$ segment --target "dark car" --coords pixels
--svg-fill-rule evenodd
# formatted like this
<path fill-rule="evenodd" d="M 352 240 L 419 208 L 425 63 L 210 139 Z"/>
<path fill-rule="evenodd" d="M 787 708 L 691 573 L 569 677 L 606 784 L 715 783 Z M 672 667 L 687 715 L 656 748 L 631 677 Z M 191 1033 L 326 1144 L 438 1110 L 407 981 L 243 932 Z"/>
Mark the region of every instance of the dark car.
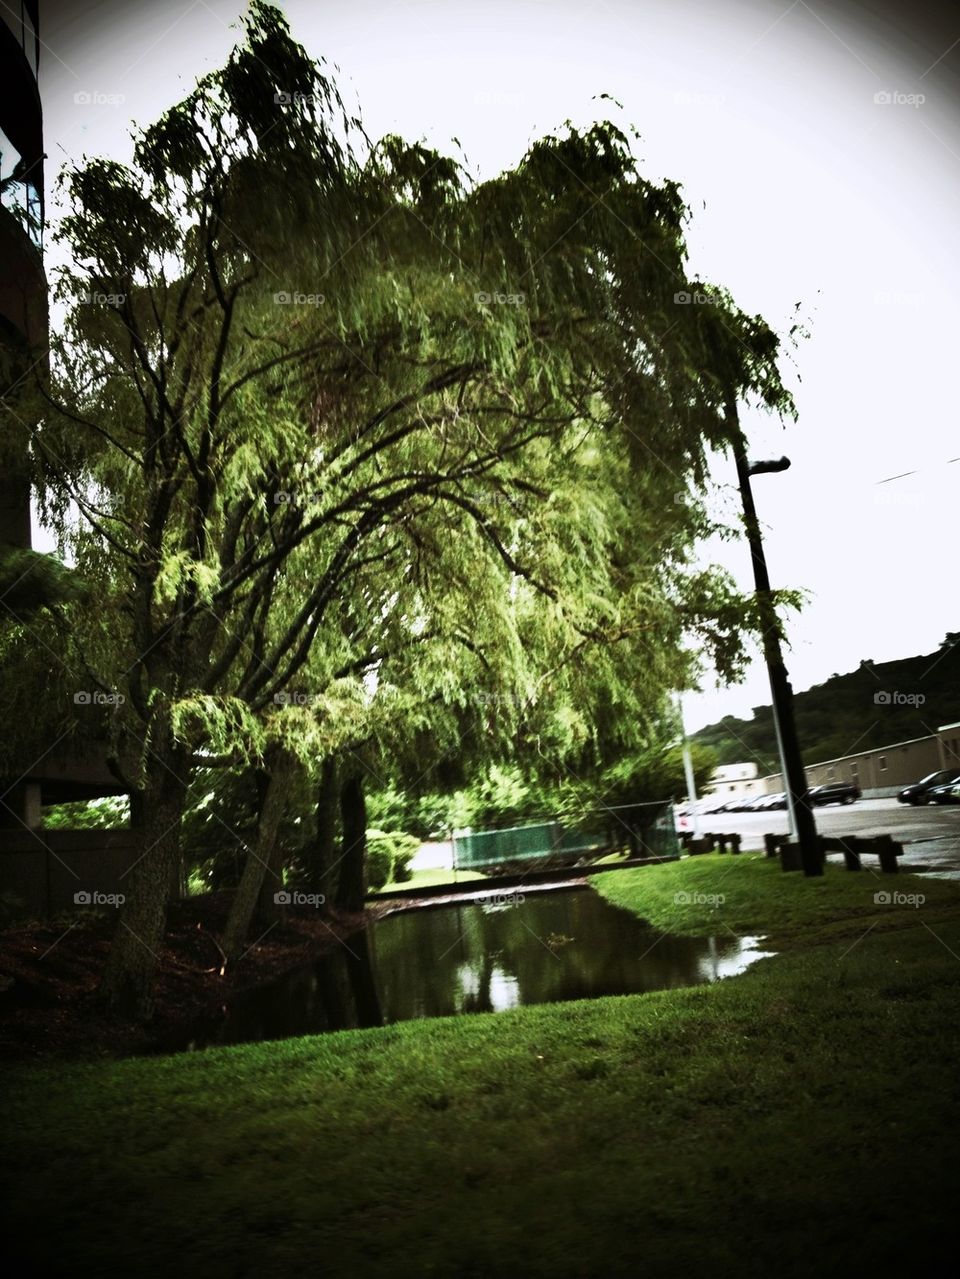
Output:
<path fill-rule="evenodd" d="M 898 802 L 919 805 L 930 802 L 931 797 L 930 792 L 939 787 L 954 784 L 960 780 L 960 769 L 955 768 L 941 770 L 932 773 L 921 780 L 900 790 L 897 796 Z"/>
<path fill-rule="evenodd" d="M 925 802 L 939 804 L 953 804 L 960 803 L 960 789 L 955 781 L 950 781 L 944 784 L 933 787 L 927 793 Z"/>
<path fill-rule="evenodd" d="M 814 806 L 820 806 L 832 803 L 850 804 L 861 797 L 861 789 L 853 783 L 829 783 L 813 787 L 808 794 L 809 802 Z"/>

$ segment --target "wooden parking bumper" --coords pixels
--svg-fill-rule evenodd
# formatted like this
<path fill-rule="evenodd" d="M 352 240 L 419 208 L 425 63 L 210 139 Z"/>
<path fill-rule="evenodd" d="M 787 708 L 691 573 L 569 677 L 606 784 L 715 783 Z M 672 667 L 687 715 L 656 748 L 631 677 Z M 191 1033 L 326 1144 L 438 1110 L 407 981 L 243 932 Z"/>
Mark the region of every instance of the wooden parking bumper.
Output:
<path fill-rule="evenodd" d="M 846 869 L 856 872 L 863 869 L 863 856 L 877 856 L 882 873 L 898 873 L 898 859 L 903 853 L 903 844 L 896 841 L 887 833 L 871 837 L 852 836 L 838 837 L 820 837 L 821 858 L 829 852 L 842 852 Z M 779 856 L 782 870 L 789 871 L 802 869 L 799 847 L 783 835 L 765 834 L 764 839 L 766 857 Z"/>
<path fill-rule="evenodd" d="M 741 838 L 740 834 L 707 833 L 700 837 L 695 838 L 691 832 L 681 832 L 678 837 L 683 851 L 693 855 L 707 853 L 715 849 L 720 853 L 738 854 L 741 850 Z"/>
<path fill-rule="evenodd" d="M 881 871 L 888 873 L 898 873 L 898 865 L 897 858 L 903 854 L 903 844 L 896 841 L 887 833 L 872 837 L 847 836 L 842 838 L 825 837 L 820 841 L 825 852 L 843 852 L 846 868 L 850 870 L 862 870 L 862 856 L 878 856 Z"/>

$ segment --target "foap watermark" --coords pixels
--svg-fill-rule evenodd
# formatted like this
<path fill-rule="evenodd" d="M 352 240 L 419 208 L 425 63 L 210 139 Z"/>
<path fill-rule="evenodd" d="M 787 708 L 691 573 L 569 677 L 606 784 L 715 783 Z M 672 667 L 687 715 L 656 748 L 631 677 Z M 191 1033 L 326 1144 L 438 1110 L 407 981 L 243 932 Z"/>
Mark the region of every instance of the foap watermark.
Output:
<path fill-rule="evenodd" d="M 125 903 L 125 895 L 121 893 L 105 893 L 98 890 L 77 890 L 73 896 L 74 904 L 82 906 L 107 907 L 117 908 Z"/>
<path fill-rule="evenodd" d="M 319 101 L 319 95 L 313 93 L 309 93 L 294 91 L 276 91 L 273 96 L 274 103 L 278 105 L 316 105 Z"/>
<path fill-rule="evenodd" d="M 323 293 L 310 293 L 295 291 L 280 291 L 273 294 L 274 304 L 285 305 L 312 306 L 317 307 L 323 305 L 326 299 Z"/>
<path fill-rule="evenodd" d="M 924 305 L 926 301 L 926 295 L 921 292 L 890 289 L 876 289 L 873 295 L 874 304 L 881 306 L 918 308 Z"/>
<path fill-rule="evenodd" d="M 686 305 L 714 305 L 715 301 L 714 297 L 708 293 L 697 290 L 681 290 L 674 293 L 673 299 L 675 304 Z"/>
<path fill-rule="evenodd" d="M 485 893 L 480 895 L 475 899 L 479 904 L 500 907 L 516 906 L 522 904 L 525 900 L 524 894 L 517 892 L 498 892 L 496 893 Z"/>
<path fill-rule="evenodd" d="M 304 906 L 319 908 L 325 904 L 325 894 L 305 893 L 298 890 L 289 890 L 283 889 L 274 893 L 273 900 L 276 905 L 285 906 Z"/>
<path fill-rule="evenodd" d="M 478 291 L 474 295 L 474 301 L 480 306 L 501 305 L 523 306 L 527 298 L 524 293 L 515 293 Z"/>
<path fill-rule="evenodd" d="M 704 905 L 714 909 L 724 904 L 726 899 L 724 894 L 710 893 L 680 891 L 674 894 L 674 905 Z"/>
<path fill-rule="evenodd" d="M 898 705 L 921 706 L 927 701 L 925 695 L 918 693 L 906 693 L 898 691 L 889 692 L 881 690 L 875 693 L 873 699 L 875 705 Z"/>
<path fill-rule="evenodd" d="M 873 496 L 876 505 L 888 507 L 920 507 L 923 503 L 923 497 L 919 492 L 915 491 L 884 487 Z"/>
<path fill-rule="evenodd" d="M 115 691 L 109 692 L 98 690 L 90 691 L 82 690 L 73 693 L 73 701 L 75 705 L 92 705 L 119 706 L 125 704 L 126 699 L 124 694 Z"/>
<path fill-rule="evenodd" d="M 85 106 L 89 105 L 98 106 L 119 106 L 126 102 L 125 94 L 107 93 L 100 91 L 77 91 L 73 96 L 74 105 Z"/>
<path fill-rule="evenodd" d="M 82 305 L 90 305 L 107 306 L 116 310 L 125 304 L 127 297 L 126 293 L 110 293 L 95 291 L 87 291 L 79 295 L 78 303 Z"/>
<path fill-rule="evenodd" d="M 922 93 L 907 93 L 897 90 L 884 90 L 873 94 L 873 104 L 880 105 L 908 106 L 916 108 L 924 104 L 927 97 Z"/>
<path fill-rule="evenodd" d="M 300 691 L 286 691 L 275 693 L 273 699 L 275 704 L 283 706 L 307 706 L 312 705 L 320 700 L 320 694 Z"/>
<path fill-rule="evenodd" d="M 514 509 L 518 509 L 522 506 L 519 496 L 507 493 L 491 492 L 470 493 L 470 500 L 478 505 L 501 506 L 508 506 Z"/>
<path fill-rule="evenodd" d="M 873 900 L 876 905 L 885 905 L 908 906 L 915 908 L 922 906 L 925 902 L 925 895 L 917 893 L 906 893 L 896 890 L 882 890 L 873 894 Z"/>
<path fill-rule="evenodd" d="M 504 692 L 481 692 L 474 693 L 473 700 L 478 703 L 494 705 L 499 704 L 524 705 L 525 699 L 520 693 Z"/>
<path fill-rule="evenodd" d="M 287 505 L 295 507 L 310 507 L 320 504 L 323 495 L 318 492 L 294 491 L 281 491 L 274 494 L 273 500 L 275 505 Z"/>

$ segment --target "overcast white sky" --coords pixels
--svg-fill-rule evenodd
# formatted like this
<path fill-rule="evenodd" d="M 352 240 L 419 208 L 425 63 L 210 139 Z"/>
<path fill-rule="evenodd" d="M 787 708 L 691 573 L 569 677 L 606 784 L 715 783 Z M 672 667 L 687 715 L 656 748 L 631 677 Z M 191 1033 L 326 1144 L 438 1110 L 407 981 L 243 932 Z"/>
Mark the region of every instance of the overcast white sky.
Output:
<path fill-rule="evenodd" d="M 611 108 L 594 95 L 611 93 L 643 136 L 639 149 L 647 176 L 679 180 L 695 215 L 689 230 L 691 272 L 729 287 L 742 307 L 785 329 L 799 300 L 813 334 L 797 351 L 799 421 L 785 430 L 760 416 L 747 419 L 754 456 L 791 456 L 792 470 L 754 481 L 773 584 L 807 589 L 811 602 L 792 625 L 788 666 L 797 691 L 858 664 L 934 650 L 947 630 L 958 630 L 955 559 L 960 459 L 953 371 L 957 360 L 960 263 L 955 240 L 960 191 L 960 7 L 846 0 L 602 0 L 575 2 L 423 0 L 288 0 L 282 5 L 297 40 L 339 68 L 341 92 L 360 105 L 371 137 L 394 131 L 448 150 L 455 135 L 477 175 L 485 178 L 518 161 L 531 139 L 570 118 L 581 124 Z M 230 51 L 241 0 L 40 0 L 48 193 L 61 165 L 89 153 L 129 158 L 128 122 L 149 123 Z M 689 696 L 685 707 L 688 730 L 769 701 L 765 669 L 757 659 L 744 685 Z M 740 544 L 704 549 L 750 587 L 749 553 Z M 718 463 L 717 482 L 732 484 L 732 465 Z"/>

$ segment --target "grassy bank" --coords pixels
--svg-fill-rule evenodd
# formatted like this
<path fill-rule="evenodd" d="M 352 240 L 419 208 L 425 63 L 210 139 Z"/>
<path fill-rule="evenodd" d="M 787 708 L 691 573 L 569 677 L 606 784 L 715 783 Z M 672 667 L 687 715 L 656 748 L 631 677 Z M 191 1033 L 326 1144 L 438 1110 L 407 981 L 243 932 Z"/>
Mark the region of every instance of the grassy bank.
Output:
<path fill-rule="evenodd" d="M 881 932 L 932 924 L 942 917 L 953 918 L 960 903 L 960 887 L 951 882 L 910 875 L 888 876 L 869 869 L 855 874 L 828 864 L 825 876 L 803 880 L 799 873 L 784 874 L 777 860 L 753 853 L 736 856 L 713 854 L 691 858 L 642 871 L 607 872 L 592 879 L 592 886 L 613 904 L 641 916 L 660 929 L 674 934 L 700 936 L 727 931 L 742 935 L 765 933 L 774 949 L 856 938 L 867 928 Z M 908 900 L 919 895 L 925 899 L 922 904 Z"/>
<path fill-rule="evenodd" d="M 381 889 L 371 890 L 371 896 L 389 894 L 398 891 L 407 891 L 444 885 L 448 884 L 453 885 L 470 881 L 479 881 L 485 878 L 481 873 L 461 870 L 456 871 L 446 868 L 432 868 L 413 871 L 409 880 L 387 882 Z"/>
<path fill-rule="evenodd" d="M 951 1117 L 960 1020 L 960 890 L 905 875 L 881 882 L 832 869 L 817 886 L 756 859 L 704 858 L 596 879 L 606 896 L 678 930 L 717 932 L 721 908 L 729 926 L 782 938 L 786 952 L 716 986 L 432 1021 L 178 1057 L 12 1071 L 3 1092 L 5 1253 L 30 1257 L 26 1272 L 174 1275 L 437 1275 L 833 1275 L 919 1267 L 952 1243 L 956 1176 Z M 891 885 L 929 899 L 916 909 L 863 901 Z M 723 907 L 695 901 L 669 909 L 673 893 L 725 896 Z"/>

